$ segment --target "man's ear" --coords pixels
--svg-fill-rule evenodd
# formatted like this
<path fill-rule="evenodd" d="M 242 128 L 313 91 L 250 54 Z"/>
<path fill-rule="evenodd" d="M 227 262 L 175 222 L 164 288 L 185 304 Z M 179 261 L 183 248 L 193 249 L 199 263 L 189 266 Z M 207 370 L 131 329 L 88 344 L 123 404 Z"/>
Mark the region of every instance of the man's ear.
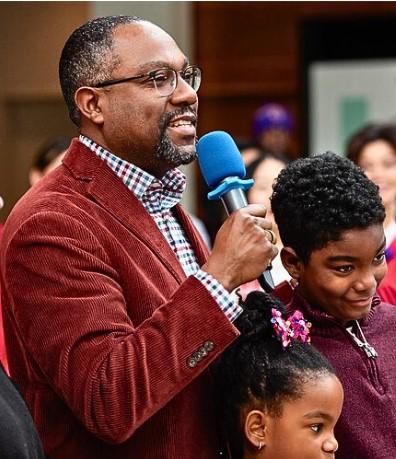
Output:
<path fill-rule="evenodd" d="M 248 444 L 256 450 L 261 450 L 266 444 L 267 420 L 267 416 L 262 411 L 258 410 L 253 410 L 248 412 L 245 420 L 244 429 L 245 436 L 248 442 Z"/>
<path fill-rule="evenodd" d="M 283 247 L 280 254 L 282 263 L 292 278 L 298 281 L 300 278 L 301 272 L 303 268 L 303 264 L 300 258 L 296 253 L 291 247 Z"/>
<path fill-rule="evenodd" d="M 96 88 L 86 87 L 80 87 L 76 92 L 74 98 L 77 106 L 82 116 L 86 118 L 95 124 L 103 124 L 103 118 L 101 98 L 102 98 L 101 90 Z"/>

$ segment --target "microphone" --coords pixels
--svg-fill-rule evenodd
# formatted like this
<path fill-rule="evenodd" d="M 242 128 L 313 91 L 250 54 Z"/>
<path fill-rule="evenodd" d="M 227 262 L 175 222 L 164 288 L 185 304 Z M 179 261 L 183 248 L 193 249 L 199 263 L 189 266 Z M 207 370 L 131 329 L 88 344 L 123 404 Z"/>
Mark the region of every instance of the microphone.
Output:
<path fill-rule="evenodd" d="M 237 210 L 248 205 L 245 193 L 254 183 L 254 179 L 244 179 L 246 172 L 244 164 L 240 153 L 233 139 L 227 132 L 221 131 L 213 131 L 201 137 L 197 144 L 197 153 L 199 166 L 202 174 L 207 184 L 212 191 L 208 192 L 208 200 L 221 200 L 228 215 Z M 274 289 L 274 285 L 271 273 L 270 274 L 271 264 L 263 274 L 259 276 L 258 280 L 263 290 L 269 293 Z"/>

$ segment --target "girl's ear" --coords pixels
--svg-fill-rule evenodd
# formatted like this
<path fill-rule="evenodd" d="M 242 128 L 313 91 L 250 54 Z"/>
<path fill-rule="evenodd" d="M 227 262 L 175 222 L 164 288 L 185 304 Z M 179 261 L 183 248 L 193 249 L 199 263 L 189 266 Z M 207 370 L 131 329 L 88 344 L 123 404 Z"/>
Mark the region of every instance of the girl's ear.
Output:
<path fill-rule="evenodd" d="M 253 410 L 248 412 L 245 420 L 244 431 L 247 442 L 250 447 L 256 450 L 261 450 L 266 444 L 267 419 L 267 415 L 259 410 Z"/>
<path fill-rule="evenodd" d="M 280 254 L 282 262 L 285 268 L 293 279 L 299 281 L 301 273 L 303 269 L 303 264 L 301 260 L 294 250 L 290 247 L 283 247 Z"/>

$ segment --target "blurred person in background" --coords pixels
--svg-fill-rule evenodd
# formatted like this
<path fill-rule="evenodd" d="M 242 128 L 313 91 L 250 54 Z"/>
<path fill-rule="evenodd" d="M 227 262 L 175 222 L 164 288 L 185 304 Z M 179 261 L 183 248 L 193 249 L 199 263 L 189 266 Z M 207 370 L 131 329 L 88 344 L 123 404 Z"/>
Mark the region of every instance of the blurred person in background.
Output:
<path fill-rule="evenodd" d="M 279 234 L 278 228 L 275 222 L 271 207 L 270 197 L 272 193 L 272 186 L 279 173 L 287 164 L 284 160 L 276 158 L 268 154 L 263 154 L 265 155 L 250 164 L 246 169 L 246 177 L 254 179 L 254 184 L 247 192 L 247 199 L 249 204 L 264 204 L 267 210 L 267 218 L 271 220 L 272 224 L 272 229 L 276 236 L 277 240 L 276 244 L 279 250 L 278 254 L 272 261 L 272 267 L 271 272 L 275 286 L 284 281 L 290 281 L 290 276 L 282 264 L 280 256 L 280 252 L 283 246 Z"/>
<path fill-rule="evenodd" d="M 241 154 L 245 167 L 249 166 L 253 162 L 263 156 L 263 151 L 257 145 L 254 141 L 243 138 L 239 138 L 236 142 L 238 148 Z"/>
<path fill-rule="evenodd" d="M 386 240 L 386 247 L 385 254 L 388 265 L 388 272 L 378 289 L 378 293 L 384 301 L 396 305 L 396 270 L 395 265 L 396 261 L 396 125 L 386 124 L 376 124 L 367 124 L 351 136 L 347 144 L 346 156 L 356 164 L 360 166 L 366 174 L 379 188 L 380 195 L 385 208 L 386 215 L 384 223 L 384 228 Z"/>
<path fill-rule="evenodd" d="M 71 142 L 71 137 L 61 136 L 47 142 L 41 146 L 34 157 L 29 173 L 29 184 L 32 186 L 48 173 L 60 165 L 63 158 Z"/>
<path fill-rule="evenodd" d="M 283 105 L 276 103 L 267 103 L 258 108 L 254 113 L 252 123 L 252 132 L 253 138 L 256 143 L 263 151 L 281 159 L 288 160 L 292 159 L 290 148 L 291 137 L 294 126 L 294 120 L 289 110 Z"/>
<path fill-rule="evenodd" d="M 0 455 L 1 459 L 44 459 L 45 457 L 41 443 L 28 408 L 20 393 L 12 381 L 8 376 L 4 367 L 0 361 Z"/>

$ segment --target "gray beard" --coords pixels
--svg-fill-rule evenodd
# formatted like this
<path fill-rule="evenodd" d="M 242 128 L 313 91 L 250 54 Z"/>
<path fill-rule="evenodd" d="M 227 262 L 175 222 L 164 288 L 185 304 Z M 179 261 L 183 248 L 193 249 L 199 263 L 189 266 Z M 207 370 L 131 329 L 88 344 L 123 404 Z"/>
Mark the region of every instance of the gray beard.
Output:
<path fill-rule="evenodd" d="M 166 136 L 165 130 L 162 130 L 159 141 L 157 145 L 155 154 L 156 158 L 164 161 L 173 167 L 177 167 L 181 165 L 185 165 L 189 164 L 195 160 L 197 156 L 195 146 L 191 145 L 187 146 L 182 146 L 178 147 L 174 145 L 167 135 Z"/>

